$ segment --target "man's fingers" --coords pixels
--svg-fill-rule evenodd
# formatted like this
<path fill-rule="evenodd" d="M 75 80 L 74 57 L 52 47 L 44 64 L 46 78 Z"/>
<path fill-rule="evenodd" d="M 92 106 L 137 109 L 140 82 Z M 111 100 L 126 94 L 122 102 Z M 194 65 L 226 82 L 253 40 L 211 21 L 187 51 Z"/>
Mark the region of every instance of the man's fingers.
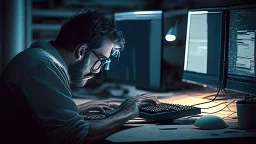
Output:
<path fill-rule="evenodd" d="M 105 110 L 102 106 L 98 106 L 100 107 L 95 108 L 102 112 L 105 112 Z"/>
<path fill-rule="evenodd" d="M 152 100 L 153 98 L 157 105 L 158 104 L 160 103 L 159 99 L 155 96 L 154 97 L 153 95 Z"/>
<path fill-rule="evenodd" d="M 155 99 L 158 103 L 159 101 L 155 95 L 150 93 L 147 93 L 140 95 L 133 97 L 138 100 L 139 99 L 149 99 L 147 98 Z"/>
<path fill-rule="evenodd" d="M 153 99 L 144 99 L 140 101 L 145 103 L 146 101 L 146 103 L 157 104 L 157 101 Z"/>
<path fill-rule="evenodd" d="M 136 99 L 138 99 L 152 96 L 153 95 L 149 93 L 145 93 L 140 95 L 135 96 Z"/>
<path fill-rule="evenodd" d="M 103 110 L 109 110 L 114 108 L 107 106 L 101 106 L 101 108 L 105 109 Z"/>
<path fill-rule="evenodd" d="M 100 101 L 92 101 L 88 104 L 102 105 L 109 105 L 109 103 Z"/>
<path fill-rule="evenodd" d="M 89 112 L 90 111 L 96 111 L 105 112 L 105 109 L 101 106 L 97 106 L 93 105 L 95 106 L 84 107 L 79 110 L 80 112 L 84 114 Z"/>
<path fill-rule="evenodd" d="M 160 102 L 157 97 L 152 94 L 146 94 L 142 96 L 138 96 L 136 99 L 140 101 L 146 101 L 151 102 L 157 104 L 161 103 Z"/>
<path fill-rule="evenodd" d="M 142 97 L 149 95 L 151 94 L 149 93 L 145 93 L 137 96 Z"/>
<path fill-rule="evenodd" d="M 112 104 L 114 103 L 108 105 L 112 108 L 115 108 L 119 106 L 118 104 Z"/>
<path fill-rule="evenodd" d="M 144 103 L 155 104 L 159 104 L 160 102 L 156 99 L 142 99 L 144 100 L 139 100 Z"/>
<path fill-rule="evenodd" d="M 108 103 L 103 101 L 93 101 L 95 100 L 91 101 L 77 105 L 79 106 L 86 105 L 91 105 L 93 104 L 96 105 L 94 104 L 99 105 L 108 105 Z"/>

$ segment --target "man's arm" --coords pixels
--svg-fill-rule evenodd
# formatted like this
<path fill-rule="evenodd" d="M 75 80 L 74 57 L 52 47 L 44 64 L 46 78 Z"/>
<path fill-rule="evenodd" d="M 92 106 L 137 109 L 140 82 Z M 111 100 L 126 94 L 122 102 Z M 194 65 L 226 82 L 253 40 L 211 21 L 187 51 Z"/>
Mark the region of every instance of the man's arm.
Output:
<path fill-rule="evenodd" d="M 42 132 L 44 132 L 48 139 L 50 143 L 59 143 L 68 144 L 66 143 L 78 144 L 83 143 L 86 135 L 88 131 L 88 123 L 84 120 L 83 116 L 79 115 L 77 106 L 71 98 L 72 97 L 68 82 L 66 78 L 65 71 L 62 67 L 53 63 L 46 63 L 48 64 L 43 64 L 37 67 L 30 75 L 26 77 L 22 84 L 21 89 L 25 96 L 32 109 L 32 116 L 36 122 L 40 127 Z"/>
<path fill-rule="evenodd" d="M 89 125 L 89 129 L 85 140 L 88 141 L 92 141 L 106 138 L 107 137 L 112 134 L 117 130 L 126 122 L 139 116 L 138 104 L 136 100 L 132 99 L 130 99 L 121 104 L 120 107 L 120 109 L 116 114 L 109 117 L 105 119 L 99 120 L 90 120 L 88 121 Z"/>
<path fill-rule="evenodd" d="M 158 99 L 154 96 L 150 94 L 143 94 L 141 95 L 135 96 L 130 98 L 126 100 L 119 106 L 119 110 L 116 114 L 109 117 L 105 119 L 99 120 L 92 120 L 88 121 L 89 125 L 89 130 L 86 137 L 86 141 L 91 141 L 105 138 L 110 135 L 112 134 L 118 129 L 126 122 L 139 116 L 139 106 L 142 106 L 146 104 L 157 104 L 159 103 Z"/>

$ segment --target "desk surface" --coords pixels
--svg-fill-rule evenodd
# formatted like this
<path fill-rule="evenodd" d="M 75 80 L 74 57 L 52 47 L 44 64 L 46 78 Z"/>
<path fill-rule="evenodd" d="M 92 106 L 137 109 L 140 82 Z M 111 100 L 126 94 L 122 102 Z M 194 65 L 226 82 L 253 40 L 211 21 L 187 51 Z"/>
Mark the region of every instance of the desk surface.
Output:
<path fill-rule="evenodd" d="M 239 94 L 235 93 L 230 93 L 228 96 L 224 94 L 220 93 L 218 97 L 212 102 L 210 102 L 208 102 L 213 99 L 218 90 L 215 89 L 202 89 L 202 88 L 198 90 L 196 89 L 189 89 L 185 91 L 163 92 L 162 93 L 158 92 L 151 93 L 158 97 L 158 99 L 162 102 L 177 104 L 190 105 L 207 102 L 209 103 L 198 105 L 196 106 L 201 108 L 202 110 L 202 115 L 207 114 L 213 114 L 225 119 L 230 119 L 235 118 L 237 117 L 236 112 L 236 106 L 235 102 L 244 97 L 239 96 Z M 79 89 L 73 92 L 73 94 L 76 98 L 73 99 L 76 104 L 78 105 L 87 102 L 91 100 L 100 100 L 108 102 L 116 103 L 120 103 L 129 97 L 134 96 L 145 93 L 148 93 L 148 91 L 139 90 L 132 86 L 124 85 L 121 88 L 126 89 L 130 92 L 122 97 L 118 96 L 117 95 L 121 92 L 113 90 L 111 93 L 114 95 L 110 96 L 106 95 L 106 93 L 101 94 L 103 90 L 104 92 L 107 88 L 110 92 L 110 88 L 107 84 L 102 86 L 101 90 L 97 90 L 96 92 L 89 93 L 84 89 Z"/>
<path fill-rule="evenodd" d="M 166 125 L 144 124 L 128 124 L 123 126 L 125 127 L 129 127 L 129 129 L 123 130 L 116 133 L 108 137 L 107 140 L 111 141 L 112 142 L 149 142 L 178 141 L 194 140 L 213 139 L 211 140 L 218 139 L 225 139 L 237 138 L 237 137 L 241 138 L 256 137 L 256 130 L 242 130 L 237 128 L 237 124 L 235 121 L 234 123 L 230 122 L 229 124 L 228 122 L 229 127 L 224 129 L 214 130 L 201 130 L 196 127 L 193 125 Z"/>
<path fill-rule="evenodd" d="M 105 139 L 112 142 L 135 142 L 170 141 L 191 140 L 214 139 L 245 137 L 256 137 L 256 130 L 241 130 L 237 128 L 237 123 L 236 106 L 235 101 L 243 98 L 236 93 L 222 94 L 219 95 L 214 102 L 208 102 L 214 97 L 217 92 L 217 89 L 201 89 L 199 90 L 195 90 L 179 91 L 162 93 L 158 93 L 154 92 L 153 94 L 157 96 L 161 102 L 188 105 L 192 105 L 200 103 L 207 102 L 209 103 L 198 105 L 196 106 L 202 108 L 202 112 L 201 116 L 207 114 L 213 114 L 218 116 L 225 120 L 225 121 L 229 126 L 228 128 L 217 130 L 201 130 L 197 128 L 191 122 L 187 125 L 167 125 L 145 124 L 130 124 L 133 122 L 130 121 L 122 127 L 126 130 L 119 131 Z M 83 98 L 74 98 L 75 103 L 78 105 L 91 100 L 96 99 L 109 102 L 120 103 L 125 99 L 129 97 L 148 92 L 146 91 L 138 90 L 131 86 L 124 85 L 123 88 L 128 89 L 129 93 L 122 97 L 117 97 L 119 91 L 111 97 L 105 96 L 100 96 L 94 93 L 92 94 L 85 93 L 85 89 L 81 89 L 74 92 L 75 97 L 85 97 Z M 199 117 L 193 117 L 189 119 L 195 120 Z"/>

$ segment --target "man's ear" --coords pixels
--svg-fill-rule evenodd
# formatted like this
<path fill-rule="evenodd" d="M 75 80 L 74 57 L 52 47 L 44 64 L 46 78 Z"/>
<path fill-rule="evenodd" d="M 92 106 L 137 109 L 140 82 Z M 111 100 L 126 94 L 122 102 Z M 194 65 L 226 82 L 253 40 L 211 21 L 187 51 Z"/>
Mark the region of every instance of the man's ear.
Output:
<path fill-rule="evenodd" d="M 88 48 L 87 44 L 84 44 L 76 48 L 75 53 L 76 58 L 78 61 L 82 59 L 84 56 L 87 48 Z"/>

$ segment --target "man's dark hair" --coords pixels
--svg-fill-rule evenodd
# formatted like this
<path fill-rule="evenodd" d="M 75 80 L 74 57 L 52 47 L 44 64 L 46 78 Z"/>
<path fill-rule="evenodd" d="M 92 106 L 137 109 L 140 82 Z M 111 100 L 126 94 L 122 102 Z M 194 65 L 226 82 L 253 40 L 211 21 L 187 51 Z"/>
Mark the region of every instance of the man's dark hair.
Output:
<path fill-rule="evenodd" d="M 96 11 L 87 9 L 71 17 L 68 21 L 63 24 L 59 33 L 55 41 L 55 45 L 60 48 L 63 48 L 70 52 L 74 51 L 76 47 L 82 44 L 87 44 L 90 48 L 95 49 L 100 48 L 105 40 L 107 39 L 114 43 L 115 47 L 113 48 L 112 55 L 117 56 L 119 56 L 120 52 L 123 48 L 125 43 L 125 40 L 121 31 L 116 28 L 116 27 L 111 21 L 98 11 Z"/>

